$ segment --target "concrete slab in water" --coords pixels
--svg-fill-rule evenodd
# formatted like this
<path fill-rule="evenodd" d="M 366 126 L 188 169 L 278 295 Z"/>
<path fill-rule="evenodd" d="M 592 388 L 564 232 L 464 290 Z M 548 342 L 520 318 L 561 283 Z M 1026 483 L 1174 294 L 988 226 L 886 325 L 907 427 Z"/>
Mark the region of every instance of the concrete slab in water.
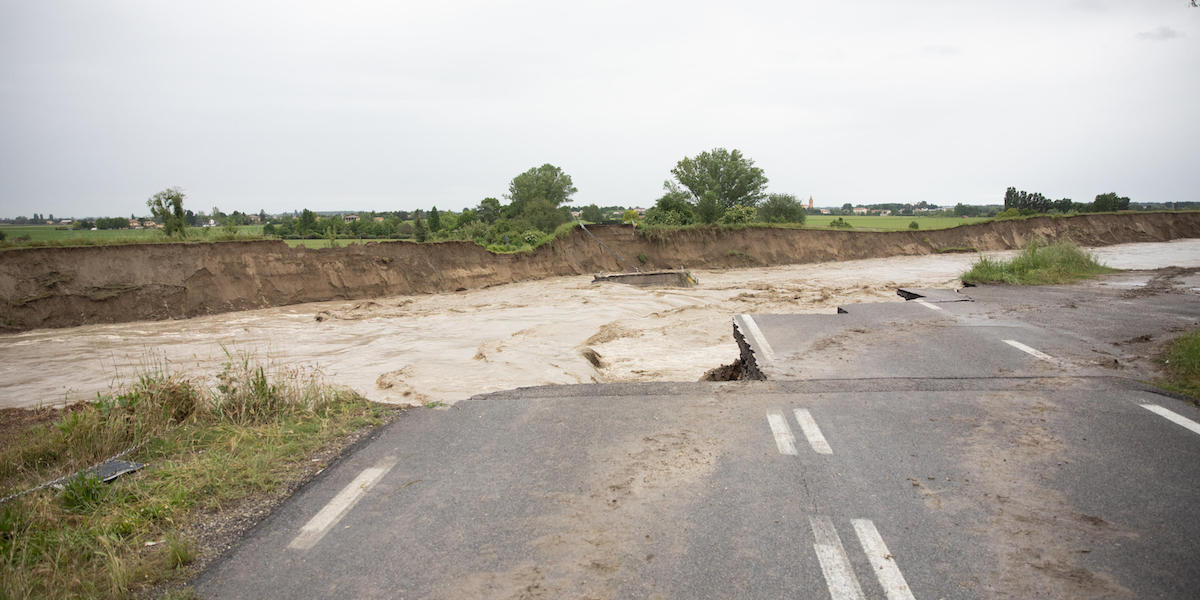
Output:
<path fill-rule="evenodd" d="M 672 270 L 670 271 L 662 271 L 608 274 L 602 273 L 596 275 L 593 282 L 612 282 L 647 287 L 695 287 L 699 283 L 687 270 Z"/>

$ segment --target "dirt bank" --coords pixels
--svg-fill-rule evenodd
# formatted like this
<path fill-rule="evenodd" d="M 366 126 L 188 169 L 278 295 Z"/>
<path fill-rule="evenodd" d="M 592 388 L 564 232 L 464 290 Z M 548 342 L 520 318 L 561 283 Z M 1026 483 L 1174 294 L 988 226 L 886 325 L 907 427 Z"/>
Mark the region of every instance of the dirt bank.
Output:
<path fill-rule="evenodd" d="M 0 330 L 12 332 L 37 328 L 177 318 L 309 302 L 455 291 L 556 276 L 621 270 L 616 261 L 581 231 L 530 254 L 496 255 L 470 242 L 368 244 L 337 249 L 290 248 L 282 242 L 243 242 L 20 249 L 0 252 Z M 958 248 L 997 250 L 1017 248 L 1033 237 L 1068 238 L 1087 246 L 1200 237 L 1200 212 L 1077 216 L 994 222 L 933 231 L 867 232 L 751 228 L 735 231 L 696 229 L 649 235 L 629 227 L 594 227 L 594 234 L 630 262 L 646 269 L 679 267 L 721 269 L 926 254 Z"/>

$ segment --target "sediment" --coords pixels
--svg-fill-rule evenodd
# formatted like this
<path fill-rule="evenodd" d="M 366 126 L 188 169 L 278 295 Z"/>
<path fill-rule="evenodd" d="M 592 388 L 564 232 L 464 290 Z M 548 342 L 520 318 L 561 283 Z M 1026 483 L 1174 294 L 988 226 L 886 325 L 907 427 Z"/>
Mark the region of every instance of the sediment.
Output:
<path fill-rule="evenodd" d="M 157 244 L 15 249 L 0 252 L 0 330 L 9 332 L 86 324 L 168 319 L 318 301 L 459 291 L 549 277 L 625 270 L 594 240 L 578 230 L 530 253 L 494 254 L 471 242 L 408 243 L 389 242 L 324 249 L 291 248 L 281 241 Z M 589 226 L 596 237 L 643 270 L 688 268 L 703 269 L 741 268 L 962 251 L 1016 249 L 1035 238 L 1068 239 L 1086 247 L 1200 237 L 1200 211 L 1087 215 L 996 221 L 932 231 L 865 232 L 751 227 L 737 230 L 703 228 L 668 231 L 640 231 L 628 226 Z"/>

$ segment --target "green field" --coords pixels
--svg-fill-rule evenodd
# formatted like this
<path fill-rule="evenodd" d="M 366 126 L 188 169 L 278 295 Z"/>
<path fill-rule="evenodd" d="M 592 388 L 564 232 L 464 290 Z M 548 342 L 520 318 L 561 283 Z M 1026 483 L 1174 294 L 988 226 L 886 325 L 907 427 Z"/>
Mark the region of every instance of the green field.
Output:
<path fill-rule="evenodd" d="M 0 225 L 0 230 L 7 236 L 3 243 L 9 245 L 90 245 L 116 243 L 131 243 L 167 241 L 161 230 L 153 229 L 81 230 L 65 229 L 49 225 L 16 226 L 8 225 Z M 229 235 L 221 228 L 204 228 L 188 227 L 188 239 L 194 241 L 202 241 L 210 239 L 228 239 Z M 237 237 L 256 237 L 262 235 L 262 226 L 257 225 L 237 226 Z M 28 236 L 28 242 L 18 241 L 17 238 Z"/>
<path fill-rule="evenodd" d="M 843 216 L 841 218 L 853 226 L 853 230 L 880 231 L 888 231 L 907 230 L 912 222 L 917 222 L 921 230 L 942 229 L 987 221 L 987 218 L 931 217 L 923 216 Z M 806 226 L 817 228 L 827 228 L 830 222 L 840 217 L 831 215 L 808 215 L 806 221 Z"/>
<path fill-rule="evenodd" d="M 6 240 L 0 243 L 1 247 L 39 246 L 44 245 L 61 246 L 161 242 L 169 241 L 159 229 L 81 230 L 66 229 L 50 225 L 0 225 L 0 229 L 6 236 Z M 846 216 L 842 218 L 853 226 L 852 230 L 869 231 L 887 231 L 908 230 L 910 222 L 917 221 L 921 230 L 942 229 L 989 220 L 984 218 L 927 217 L 920 216 Z M 203 228 L 189 227 L 187 241 L 226 241 L 232 238 L 222 227 Z M 314 239 L 289 239 L 284 241 L 293 247 L 302 246 L 309 248 L 326 248 L 330 245 L 326 238 Z M 258 225 L 237 226 L 236 239 L 254 239 L 262 236 L 262 226 Z M 828 228 L 829 223 L 839 217 L 828 215 L 808 215 L 806 228 Z M 394 240 L 376 240 L 338 239 L 337 247 L 372 242 L 398 241 Z M 26 236 L 28 240 L 18 240 Z"/>

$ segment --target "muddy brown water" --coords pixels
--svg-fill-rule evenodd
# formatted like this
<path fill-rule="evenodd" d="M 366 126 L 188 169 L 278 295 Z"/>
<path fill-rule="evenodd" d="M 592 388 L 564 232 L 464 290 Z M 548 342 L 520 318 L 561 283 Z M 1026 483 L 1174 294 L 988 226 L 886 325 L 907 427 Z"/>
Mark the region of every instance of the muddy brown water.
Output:
<path fill-rule="evenodd" d="M 894 293 L 897 286 L 957 288 L 960 275 L 976 257 L 972 253 L 887 258 L 720 271 L 694 271 L 701 285 L 690 289 L 638 287 L 591 283 L 591 276 L 561 277 L 454 293 L 312 303 L 170 321 L 151 321 L 36 330 L 0 336 L 0 407 L 59 405 L 104 394 L 148 369 L 163 368 L 190 376 L 214 375 L 229 358 L 246 355 L 272 366 L 302 366 L 320 371 L 327 381 L 352 388 L 375 401 L 410 404 L 451 403 L 482 393 L 533 385 L 631 381 L 696 381 L 708 370 L 737 359 L 730 318 L 737 313 L 833 313 L 840 304 L 903 300 Z M 1118 268 L 1200 267 L 1200 239 L 1159 243 L 1126 244 L 1093 249 L 1102 262 Z M 1011 251 L 987 254 L 1004 258 Z"/>

